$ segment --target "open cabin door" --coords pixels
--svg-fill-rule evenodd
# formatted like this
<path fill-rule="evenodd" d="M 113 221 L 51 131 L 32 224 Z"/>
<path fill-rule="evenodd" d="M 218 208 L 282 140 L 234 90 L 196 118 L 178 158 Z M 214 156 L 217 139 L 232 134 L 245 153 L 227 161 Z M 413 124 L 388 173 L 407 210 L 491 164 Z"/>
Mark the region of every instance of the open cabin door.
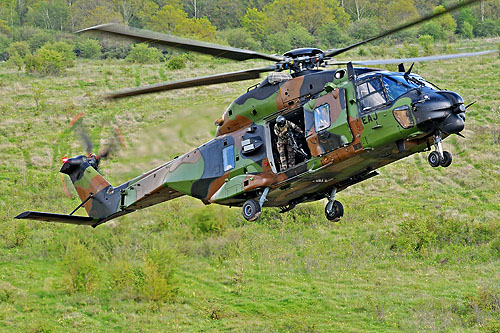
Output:
<path fill-rule="evenodd" d="M 311 155 L 316 157 L 353 142 L 353 135 L 348 123 L 345 93 L 345 89 L 338 88 L 304 105 L 305 133 L 307 142 Z"/>

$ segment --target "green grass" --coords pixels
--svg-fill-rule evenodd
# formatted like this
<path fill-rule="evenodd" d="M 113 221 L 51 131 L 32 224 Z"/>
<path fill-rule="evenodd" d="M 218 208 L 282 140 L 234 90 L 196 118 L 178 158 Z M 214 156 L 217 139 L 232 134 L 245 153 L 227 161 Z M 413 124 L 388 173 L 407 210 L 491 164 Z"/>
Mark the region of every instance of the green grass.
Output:
<path fill-rule="evenodd" d="M 133 65 L 119 61 L 77 61 L 64 77 L 35 78 L 0 63 L 0 313 L 0 330 L 7 331 L 261 331 L 498 331 L 500 324 L 500 203 L 498 191 L 500 187 L 499 148 L 493 137 L 500 132 L 499 78 L 500 62 L 496 54 L 479 58 L 417 64 L 414 71 L 440 86 L 461 94 L 467 102 L 479 100 L 468 112 L 465 139 L 456 136 L 445 140 L 445 148 L 453 153 L 454 163 L 447 169 L 431 169 L 424 152 L 380 169 L 381 175 L 343 191 L 338 196 L 346 208 L 342 223 L 330 223 L 323 217 L 324 202 L 299 205 L 296 209 L 281 216 L 275 209 L 266 209 L 258 222 L 248 223 L 240 215 L 240 209 L 202 205 L 199 201 L 185 197 L 119 218 L 95 229 L 12 219 L 21 211 L 34 210 L 68 213 L 80 202 L 71 187 L 72 198 L 65 198 L 58 172 L 61 157 L 78 155 L 84 151 L 68 124 L 78 113 L 85 112 L 83 120 L 98 147 L 103 147 L 118 125 L 128 146 L 103 164 L 103 174 L 115 186 L 211 139 L 215 130 L 213 123 L 236 97 L 256 82 L 249 81 L 145 96 L 111 103 L 101 99 L 102 92 L 169 79 L 177 79 L 261 66 L 265 63 L 236 63 L 199 57 L 184 70 L 173 71 L 153 65 Z M 145 289 L 144 280 L 166 292 L 165 301 L 154 301 Z M 76 266 L 81 274 L 92 282 L 80 288 L 71 287 L 72 271 Z M 485 40 L 455 45 L 470 50 Z M 37 108 L 34 87 L 43 87 Z M 155 253 L 163 254 L 165 259 L 154 262 Z"/>

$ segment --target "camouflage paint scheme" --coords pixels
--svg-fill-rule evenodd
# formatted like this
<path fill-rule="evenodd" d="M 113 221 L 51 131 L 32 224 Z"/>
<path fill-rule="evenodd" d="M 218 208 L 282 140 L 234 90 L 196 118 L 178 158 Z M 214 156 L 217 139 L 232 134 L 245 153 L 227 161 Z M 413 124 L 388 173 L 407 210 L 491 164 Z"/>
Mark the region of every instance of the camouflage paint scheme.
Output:
<path fill-rule="evenodd" d="M 114 188 L 81 156 L 68 160 L 76 166 L 70 170 L 64 166 L 60 171 L 69 174 L 82 201 L 92 197 L 83 204 L 92 220 L 84 223 L 95 226 L 118 216 L 184 195 L 192 196 L 201 200 L 206 204 L 214 203 L 239 207 L 248 199 L 253 198 L 258 200 L 264 188 L 269 187 L 270 191 L 263 206 L 276 206 L 281 207 L 324 198 L 334 187 L 339 191 L 377 174 L 375 170 L 387 164 L 428 148 L 433 142 L 432 134 L 436 129 L 423 126 L 431 118 L 426 114 L 421 120 L 415 114 L 417 109 L 412 105 L 420 96 L 409 93 L 383 107 L 363 113 L 358 109 L 359 101 L 357 97 L 356 83 L 343 69 L 341 78 L 335 79 L 335 71 L 312 70 L 302 72 L 300 76 L 274 84 L 269 83 L 267 78 L 258 86 L 235 100 L 216 123 L 218 125 L 216 138 L 185 154 L 126 183 Z M 307 146 L 312 158 L 280 173 L 275 166 L 279 163 L 271 134 L 277 115 L 289 115 L 297 112 L 302 113 L 305 129 Z M 325 104 L 329 106 L 330 126 L 318 132 L 314 127 L 314 108 Z M 224 170 L 222 152 L 224 148 L 234 151 L 234 160 L 230 164 L 235 167 Z M 382 73 L 378 70 L 356 68 L 355 76 Z M 251 148 L 248 152 L 243 144 Z"/>

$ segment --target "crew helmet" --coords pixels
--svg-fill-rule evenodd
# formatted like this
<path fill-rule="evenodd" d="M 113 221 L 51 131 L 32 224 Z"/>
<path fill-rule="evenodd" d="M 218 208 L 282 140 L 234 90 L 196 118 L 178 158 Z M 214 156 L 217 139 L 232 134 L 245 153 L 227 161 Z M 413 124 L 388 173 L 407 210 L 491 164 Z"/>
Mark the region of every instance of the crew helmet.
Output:
<path fill-rule="evenodd" d="M 281 116 L 278 116 L 276 120 L 276 124 L 280 127 L 283 127 L 285 125 L 286 121 L 285 117 L 280 115 Z"/>

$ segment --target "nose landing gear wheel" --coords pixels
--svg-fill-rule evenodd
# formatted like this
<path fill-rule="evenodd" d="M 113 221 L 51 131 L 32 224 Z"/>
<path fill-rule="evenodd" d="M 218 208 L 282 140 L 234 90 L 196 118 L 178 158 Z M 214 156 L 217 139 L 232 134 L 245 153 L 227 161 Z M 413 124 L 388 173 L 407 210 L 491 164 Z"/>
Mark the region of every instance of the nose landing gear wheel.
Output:
<path fill-rule="evenodd" d="M 340 219 L 343 215 L 344 211 L 343 206 L 340 202 L 335 200 L 333 203 L 332 208 L 330 211 L 328 208 L 328 204 L 325 208 L 325 215 L 328 220 L 336 222 L 340 220 Z"/>
<path fill-rule="evenodd" d="M 437 167 L 439 166 L 441 162 L 441 158 L 438 152 L 436 151 L 434 151 L 429 154 L 428 159 L 429 164 L 433 167 Z"/>
<path fill-rule="evenodd" d="M 261 213 L 261 208 L 259 202 L 253 199 L 248 199 L 243 205 L 242 210 L 242 214 L 244 218 L 248 221 L 254 221 L 258 219 Z"/>
<path fill-rule="evenodd" d="M 447 151 L 443 151 L 443 157 L 440 162 L 440 165 L 443 167 L 447 167 L 451 165 L 452 161 L 452 154 Z"/>

